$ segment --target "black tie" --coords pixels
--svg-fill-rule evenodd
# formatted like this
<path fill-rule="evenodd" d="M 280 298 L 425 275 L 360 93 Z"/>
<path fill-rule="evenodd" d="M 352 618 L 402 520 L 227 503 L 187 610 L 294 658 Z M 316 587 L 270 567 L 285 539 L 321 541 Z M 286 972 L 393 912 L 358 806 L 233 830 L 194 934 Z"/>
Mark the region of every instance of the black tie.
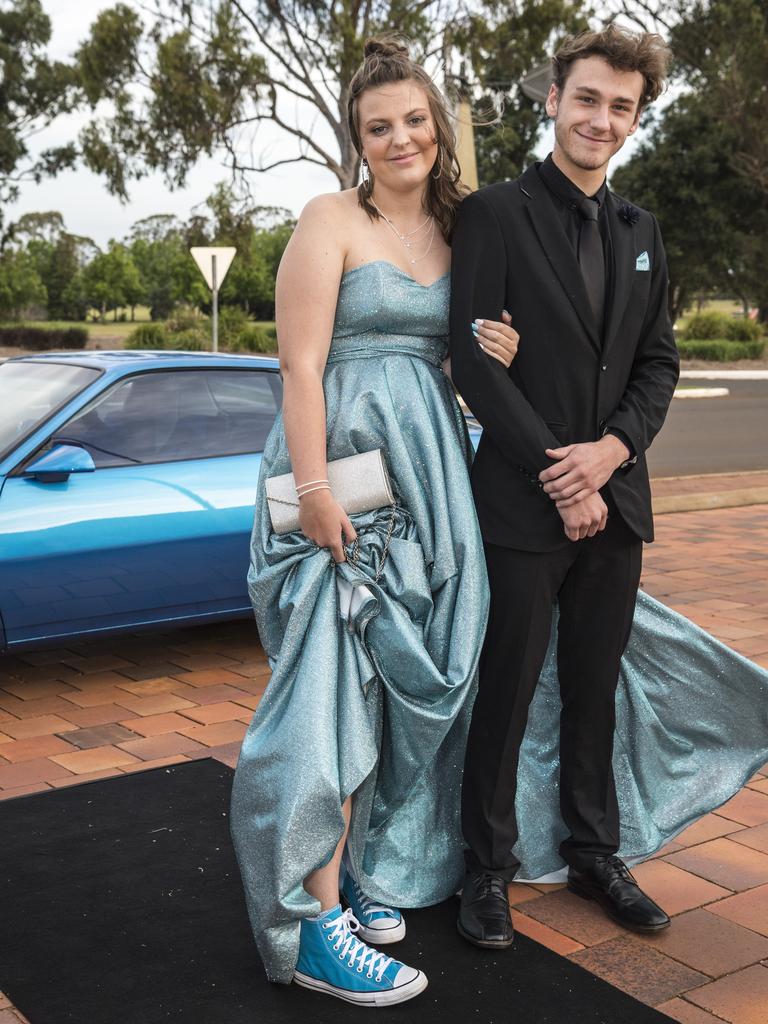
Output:
<path fill-rule="evenodd" d="M 599 205 L 597 201 L 584 197 L 577 206 L 582 219 L 579 233 L 578 260 L 600 337 L 602 337 L 604 316 L 605 292 L 605 260 L 602 240 L 598 224 Z"/>

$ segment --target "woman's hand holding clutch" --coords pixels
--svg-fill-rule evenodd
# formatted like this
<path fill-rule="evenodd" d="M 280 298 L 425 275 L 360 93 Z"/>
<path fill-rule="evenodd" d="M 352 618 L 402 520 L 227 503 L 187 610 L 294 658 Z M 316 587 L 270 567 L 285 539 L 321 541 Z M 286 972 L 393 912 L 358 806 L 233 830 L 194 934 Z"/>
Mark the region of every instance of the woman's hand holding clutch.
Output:
<path fill-rule="evenodd" d="M 334 559 L 338 564 L 345 561 L 343 537 L 348 545 L 353 543 L 357 536 L 356 532 L 347 514 L 334 498 L 330 490 L 320 489 L 309 493 L 299 499 L 299 517 L 300 527 L 305 536 L 319 546 L 330 550 Z"/>

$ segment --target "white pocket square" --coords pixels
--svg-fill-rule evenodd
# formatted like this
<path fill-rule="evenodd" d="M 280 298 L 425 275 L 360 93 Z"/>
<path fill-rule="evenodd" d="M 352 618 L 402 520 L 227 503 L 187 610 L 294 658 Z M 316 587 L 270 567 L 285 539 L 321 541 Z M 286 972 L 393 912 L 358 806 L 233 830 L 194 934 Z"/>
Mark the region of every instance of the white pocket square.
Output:
<path fill-rule="evenodd" d="M 636 271 L 650 271 L 650 261 L 647 251 L 643 251 L 636 259 Z"/>

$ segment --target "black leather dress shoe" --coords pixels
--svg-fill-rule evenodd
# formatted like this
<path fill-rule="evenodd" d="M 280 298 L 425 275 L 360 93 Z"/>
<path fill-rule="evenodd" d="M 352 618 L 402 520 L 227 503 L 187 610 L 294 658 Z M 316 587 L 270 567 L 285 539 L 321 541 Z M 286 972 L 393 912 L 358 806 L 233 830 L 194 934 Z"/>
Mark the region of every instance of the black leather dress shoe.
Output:
<path fill-rule="evenodd" d="M 470 872 L 465 876 L 457 925 L 459 933 L 468 941 L 481 948 L 497 949 L 509 947 L 515 938 L 508 901 L 507 884 L 503 877 L 497 874 L 486 872 Z"/>
<path fill-rule="evenodd" d="M 628 929 L 640 932 L 655 932 L 668 927 L 670 923 L 668 915 L 642 891 L 626 865 L 616 856 L 598 857 L 589 869 L 579 870 L 572 867 L 568 871 L 567 889 L 583 898 L 596 900 L 614 921 Z"/>

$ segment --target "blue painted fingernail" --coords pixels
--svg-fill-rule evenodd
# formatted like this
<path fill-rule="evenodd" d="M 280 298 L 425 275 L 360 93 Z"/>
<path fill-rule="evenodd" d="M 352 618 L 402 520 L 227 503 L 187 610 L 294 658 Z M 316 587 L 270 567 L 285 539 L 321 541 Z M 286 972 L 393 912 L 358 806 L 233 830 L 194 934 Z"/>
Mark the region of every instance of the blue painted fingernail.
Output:
<path fill-rule="evenodd" d="M 479 328 L 476 323 L 472 322 L 471 325 L 474 334 L 477 335 L 479 332 Z"/>

